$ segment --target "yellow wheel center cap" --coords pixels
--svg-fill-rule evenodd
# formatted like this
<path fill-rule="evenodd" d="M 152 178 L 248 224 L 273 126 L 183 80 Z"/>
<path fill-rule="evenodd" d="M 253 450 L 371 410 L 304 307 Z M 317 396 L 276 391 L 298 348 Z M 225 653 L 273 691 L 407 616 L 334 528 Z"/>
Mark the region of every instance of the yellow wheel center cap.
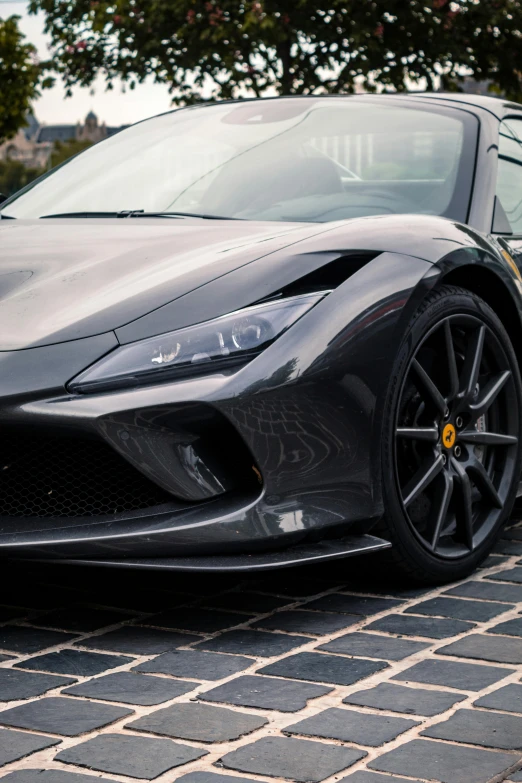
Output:
<path fill-rule="evenodd" d="M 456 431 L 454 425 L 448 422 L 445 426 L 442 432 L 442 443 L 445 448 L 450 449 L 454 446 L 456 439 Z"/>

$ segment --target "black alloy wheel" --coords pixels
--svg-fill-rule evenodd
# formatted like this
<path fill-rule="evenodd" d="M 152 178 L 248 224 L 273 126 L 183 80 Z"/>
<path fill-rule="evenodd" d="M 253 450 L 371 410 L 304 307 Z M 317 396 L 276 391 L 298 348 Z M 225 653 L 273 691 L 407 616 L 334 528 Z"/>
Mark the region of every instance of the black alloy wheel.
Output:
<path fill-rule="evenodd" d="M 511 511 L 519 481 L 521 452 L 520 425 L 521 386 L 518 365 L 510 340 L 497 316 L 480 298 L 460 288 L 445 286 L 433 292 L 423 304 L 410 325 L 393 373 L 391 399 L 384 438 L 383 477 L 389 509 L 384 525 L 394 544 L 393 558 L 402 570 L 425 582 L 456 580 L 471 572 L 489 552 L 503 523 Z"/>

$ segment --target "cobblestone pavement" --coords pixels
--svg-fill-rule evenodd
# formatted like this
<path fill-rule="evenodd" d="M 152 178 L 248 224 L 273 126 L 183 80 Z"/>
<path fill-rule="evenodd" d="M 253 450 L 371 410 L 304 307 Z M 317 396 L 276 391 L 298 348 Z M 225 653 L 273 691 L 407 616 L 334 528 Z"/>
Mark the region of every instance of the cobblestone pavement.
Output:
<path fill-rule="evenodd" d="M 99 570 L 78 567 L 2 564 L 0 607 L 0 780 L 9 783 L 81 783 L 154 780 L 158 783 L 242 783 L 249 780 L 345 783 L 480 783 L 522 780 L 522 675 L 522 522 L 509 529 L 483 568 L 465 582 L 433 589 L 399 589 L 373 578 L 375 560 L 367 559 L 354 577 L 354 560 L 245 578 Z"/>

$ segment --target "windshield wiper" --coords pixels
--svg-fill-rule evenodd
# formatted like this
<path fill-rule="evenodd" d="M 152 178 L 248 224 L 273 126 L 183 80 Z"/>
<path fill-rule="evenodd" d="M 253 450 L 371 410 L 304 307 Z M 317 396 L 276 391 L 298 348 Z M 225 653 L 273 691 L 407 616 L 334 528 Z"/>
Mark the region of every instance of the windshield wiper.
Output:
<path fill-rule="evenodd" d="M 171 217 L 176 218 L 191 217 L 212 220 L 239 220 L 239 218 L 229 217 L 217 215 L 181 212 L 147 212 L 143 210 L 128 210 L 116 212 L 90 212 L 86 211 L 82 212 L 60 213 L 44 215 L 39 219 L 64 218 L 124 218 L 147 217 Z"/>
<path fill-rule="evenodd" d="M 177 212 L 173 212 L 169 211 L 165 212 L 146 212 L 141 210 L 138 210 L 127 213 L 120 213 L 118 217 L 191 217 L 210 220 L 241 220 L 241 218 L 203 213 Z"/>
<path fill-rule="evenodd" d="M 117 212 L 96 212 L 85 211 L 81 212 L 72 212 L 51 214 L 40 216 L 40 219 L 63 218 L 117 218 L 120 214 Z"/>

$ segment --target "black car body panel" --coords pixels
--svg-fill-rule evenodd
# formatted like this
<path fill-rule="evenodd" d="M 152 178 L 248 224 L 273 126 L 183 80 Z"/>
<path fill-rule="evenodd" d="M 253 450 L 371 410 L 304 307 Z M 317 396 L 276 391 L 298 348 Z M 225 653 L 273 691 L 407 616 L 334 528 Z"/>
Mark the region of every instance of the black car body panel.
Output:
<path fill-rule="evenodd" d="M 54 558 L 107 559 L 185 557 L 269 550 L 327 536 L 367 533 L 383 513 L 380 446 L 383 413 L 391 370 L 409 322 L 426 294 L 442 280 L 459 284 L 464 281 L 497 309 L 518 351 L 522 346 L 522 285 L 520 276 L 504 255 L 512 238 L 491 236 L 499 118 L 522 107 L 492 100 L 422 95 L 410 101 L 461 104 L 481 121 L 475 177 L 467 224 L 429 215 L 384 215 L 319 224 L 163 218 L 22 220 L 0 221 L 0 423 L 10 439 L 46 444 L 57 437 L 67 439 L 73 452 L 98 444 L 127 467 L 158 490 L 157 504 L 89 515 L 64 496 L 63 514 L 4 513 L 1 506 L 10 489 L 0 489 L 0 550 L 9 555 Z M 226 371 L 101 393 L 71 394 L 67 387 L 72 378 L 117 347 L 216 318 L 275 296 L 311 286 L 310 280 L 331 291 L 291 328 L 251 361 Z M 47 474 L 34 481 L 38 491 L 49 480 L 50 492 L 62 492 Z M 98 468 L 90 465 L 94 487 Z M 11 469 L 8 452 L 1 459 Z M 8 498 L 12 508 L 19 495 Z"/>
<path fill-rule="evenodd" d="M 0 260 L 2 272 L 0 276 L 0 350 L 15 350 L 78 339 L 116 329 L 215 278 L 320 231 L 323 227 L 316 225 L 214 221 L 201 225 L 200 221 L 168 220 L 103 220 L 59 219 L 34 221 L 3 221 L 0 225 Z"/>

